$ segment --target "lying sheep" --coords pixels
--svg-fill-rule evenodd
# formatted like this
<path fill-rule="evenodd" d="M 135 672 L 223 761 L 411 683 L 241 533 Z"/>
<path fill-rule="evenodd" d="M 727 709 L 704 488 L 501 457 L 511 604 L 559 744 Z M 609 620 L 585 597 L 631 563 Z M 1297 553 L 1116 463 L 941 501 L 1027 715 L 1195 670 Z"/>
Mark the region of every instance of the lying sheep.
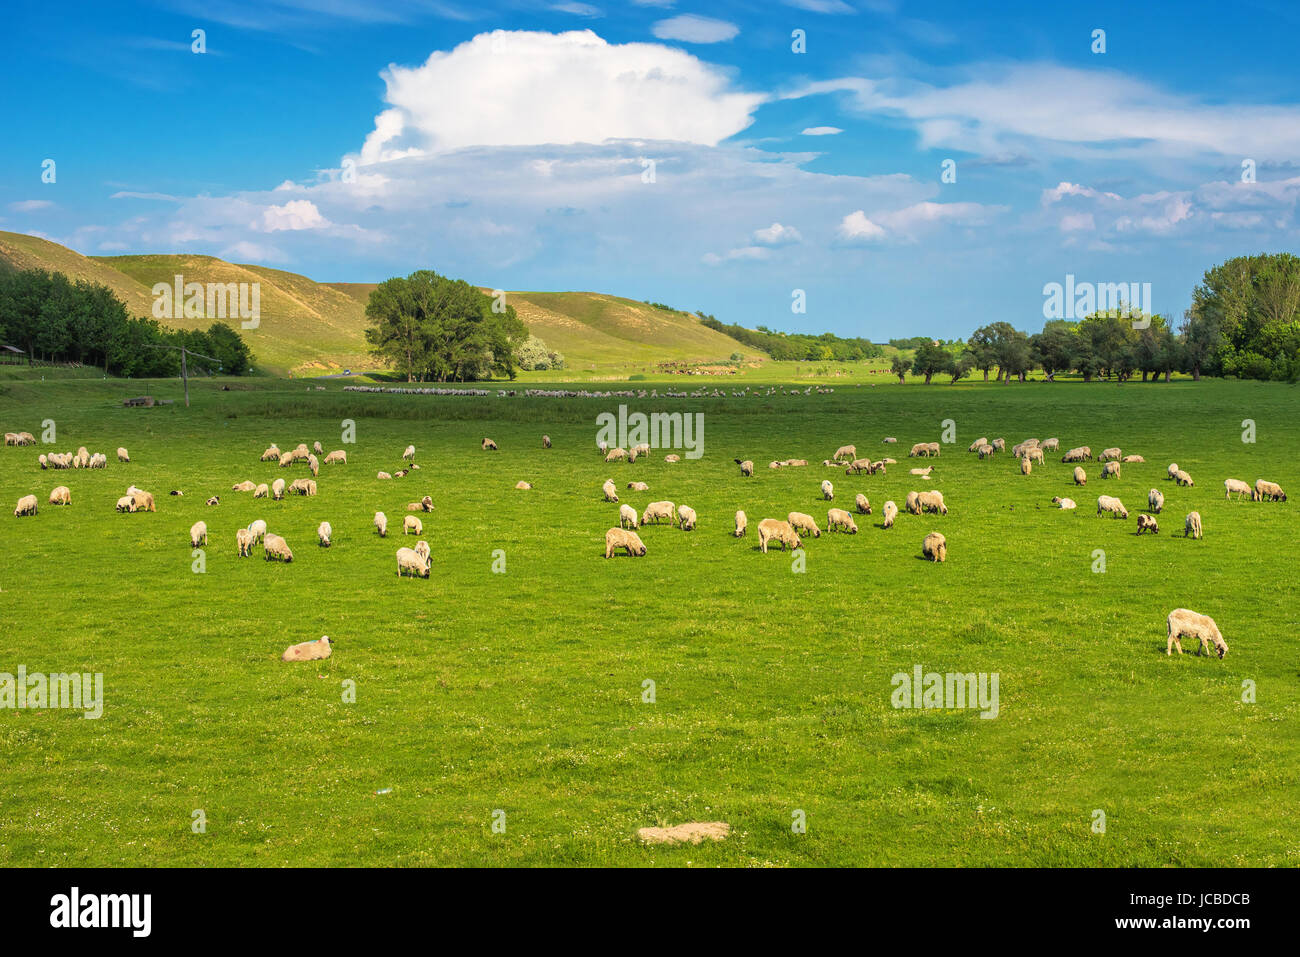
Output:
<path fill-rule="evenodd" d="M 51 492 L 49 498 L 49 504 L 54 505 L 71 505 L 71 500 L 70 489 L 66 486 L 57 486 Z"/>
<path fill-rule="evenodd" d="M 897 505 L 892 501 L 885 501 L 883 508 L 883 521 L 882 528 L 892 528 L 898 513 Z"/>
<path fill-rule="evenodd" d="M 420 519 L 414 515 L 408 515 L 404 517 L 403 528 L 403 532 L 404 536 L 412 533 L 418 536 L 423 534 L 423 525 Z"/>
<path fill-rule="evenodd" d="M 492 450 L 498 450 L 497 444 L 491 439 L 484 436 L 481 447 L 483 451 Z"/>
<path fill-rule="evenodd" d="M 258 484 L 254 492 L 253 498 L 268 498 L 270 490 L 269 487 L 266 483 Z"/>
<path fill-rule="evenodd" d="M 1253 500 L 1264 501 L 1264 500 L 1286 502 L 1288 498 L 1280 485 L 1274 482 L 1258 479 L 1256 483 L 1252 495 Z"/>
<path fill-rule="evenodd" d="M 855 506 L 857 511 L 861 514 L 872 515 L 872 509 L 868 499 L 864 494 L 858 493 L 855 498 Z"/>
<path fill-rule="evenodd" d="M 697 520 L 697 515 L 694 509 L 686 505 L 680 505 L 677 509 L 677 524 L 680 529 L 684 531 L 691 531 L 696 528 Z"/>
<path fill-rule="evenodd" d="M 1117 461 L 1121 458 L 1122 452 L 1120 448 L 1116 447 L 1110 447 L 1102 451 L 1098 457 L 1099 462 Z"/>
<path fill-rule="evenodd" d="M 1119 499 L 1115 497 L 1103 495 L 1098 497 L 1097 512 L 1098 517 L 1108 513 L 1125 520 L 1128 518 L 1128 512 Z"/>
<path fill-rule="evenodd" d="M 1177 463 L 1171 463 L 1167 469 L 1167 480 L 1174 480 L 1180 469 Z"/>
<path fill-rule="evenodd" d="M 392 479 L 393 475 L 383 470 L 379 470 L 376 477 L 379 480 L 388 480 Z"/>
<path fill-rule="evenodd" d="M 213 496 L 205 501 L 205 506 L 216 506 L 220 504 L 219 496 Z"/>
<path fill-rule="evenodd" d="M 1073 471 L 1073 480 L 1075 485 L 1080 486 L 1085 486 L 1087 481 L 1087 476 L 1085 471 L 1082 467 L 1076 466 Z"/>
<path fill-rule="evenodd" d="M 751 477 L 754 473 L 754 464 L 752 460 L 744 460 L 734 459 L 735 463 L 740 466 L 742 476 Z"/>
<path fill-rule="evenodd" d="M 317 530 L 319 547 L 331 547 L 332 529 L 331 524 L 327 521 L 322 521 L 319 525 Z"/>
<path fill-rule="evenodd" d="M 183 497 L 185 493 L 184 494 L 183 490 L 176 489 L 170 491 L 168 495 L 173 496 Z"/>
<path fill-rule="evenodd" d="M 14 517 L 33 516 L 38 515 L 38 501 L 36 495 L 30 494 L 20 498 L 17 503 L 14 512 Z"/>
<path fill-rule="evenodd" d="M 924 468 L 915 468 L 910 470 L 911 475 L 928 478 L 932 471 L 932 467 L 926 467 Z"/>
<path fill-rule="evenodd" d="M 836 450 L 832 458 L 836 460 L 845 459 L 851 460 L 857 458 L 855 445 L 845 445 Z"/>
<path fill-rule="evenodd" d="M 858 533 L 858 528 L 852 516 L 847 511 L 836 508 L 828 509 L 828 533 L 841 528 L 851 534 Z"/>
<path fill-rule="evenodd" d="M 406 511 L 418 511 L 431 512 L 434 508 L 431 497 L 426 495 L 418 502 L 411 502 L 406 505 Z"/>
<path fill-rule="evenodd" d="M 735 527 L 734 536 L 738 538 L 746 536 L 747 530 L 747 516 L 743 510 L 738 510 L 735 514 Z"/>
<path fill-rule="evenodd" d="M 278 478 L 273 481 L 271 489 L 273 499 L 278 501 L 283 499 L 286 486 L 285 479 Z"/>
<path fill-rule="evenodd" d="M 1202 538 L 1203 533 L 1201 517 L 1197 511 L 1193 511 L 1188 513 L 1185 519 L 1185 537 L 1193 538 L 1198 540 Z"/>
<path fill-rule="evenodd" d="M 819 538 L 821 533 L 814 519 L 809 515 L 799 512 L 789 512 L 787 518 L 788 523 L 799 532 L 806 534 L 810 534 L 815 538 Z"/>
<path fill-rule="evenodd" d="M 1137 534 L 1141 535 L 1145 532 L 1149 531 L 1158 535 L 1159 529 L 1157 521 L 1154 516 L 1147 514 L 1139 514 L 1137 518 Z"/>
<path fill-rule="evenodd" d="M 1124 455 L 1121 461 L 1126 464 L 1141 463 L 1145 463 L 1145 457 L 1136 454 Z"/>
<path fill-rule="evenodd" d="M 1164 495 L 1157 489 L 1153 488 L 1149 490 L 1148 499 L 1148 510 L 1157 514 L 1162 511 L 1164 502 Z"/>
<path fill-rule="evenodd" d="M 272 444 L 262 454 L 260 461 L 264 462 L 269 461 L 279 461 L 282 454 L 280 450 L 276 445 Z M 120 458 L 120 453 L 124 450 L 119 450 L 119 460 Z"/>
<path fill-rule="evenodd" d="M 630 490 L 643 492 L 649 490 L 648 484 L 642 481 L 629 482 L 627 488 Z"/>
<path fill-rule="evenodd" d="M 897 438 L 892 436 L 888 436 L 883 439 L 884 444 L 893 444 L 898 442 Z"/>
<path fill-rule="evenodd" d="M 408 573 L 414 577 L 428 578 L 431 570 L 431 559 L 410 548 L 403 547 L 396 550 L 397 576 L 402 577 L 404 573 Z"/>
<path fill-rule="evenodd" d="M 264 560 L 278 560 L 289 564 L 293 559 L 293 555 L 284 538 L 275 534 L 267 533 L 263 539 L 264 555 Z"/>
<path fill-rule="evenodd" d="M 946 538 L 939 532 L 930 532 L 923 541 L 923 556 L 934 562 L 946 562 Z"/>
<path fill-rule="evenodd" d="M 613 558 L 616 549 L 623 548 L 628 556 L 644 556 L 646 552 L 646 547 L 636 532 L 619 528 L 610 528 L 605 534 L 605 547 L 604 558 Z"/>
<path fill-rule="evenodd" d="M 247 492 L 254 491 L 257 485 L 248 479 L 232 486 L 230 491 L 241 492 Z"/>
<path fill-rule="evenodd" d="M 681 456 L 675 453 L 671 453 L 665 456 L 665 462 L 670 464 L 679 463 L 681 460 Z"/>
<path fill-rule="evenodd" d="M 675 507 L 671 501 L 661 501 L 649 504 L 644 511 L 640 521 L 641 525 L 649 524 L 652 520 L 656 525 L 661 520 L 666 519 L 670 525 L 676 524 Z"/>
<path fill-rule="evenodd" d="M 236 530 L 236 539 L 239 557 L 251 557 L 251 552 L 252 548 L 255 543 L 255 539 L 252 533 L 247 529 L 241 528 Z"/>
<path fill-rule="evenodd" d="M 905 500 L 905 510 L 910 514 L 918 515 L 921 513 L 920 498 L 920 493 L 916 491 L 910 491 Z"/>
<path fill-rule="evenodd" d="M 1052 498 L 1053 504 L 1056 504 L 1060 509 L 1067 510 L 1071 510 L 1077 508 L 1076 504 L 1072 499 L 1059 497 Z"/>
<path fill-rule="evenodd" d="M 517 482 L 515 488 L 517 490 L 530 490 L 533 488 L 532 484 L 526 481 L 520 480 L 522 481 Z"/>
<path fill-rule="evenodd" d="M 631 505 L 625 504 L 621 504 L 619 512 L 620 520 L 620 527 L 630 528 L 634 530 L 639 527 L 637 511 Z"/>
<path fill-rule="evenodd" d="M 603 484 L 602 489 L 605 502 L 617 502 L 619 501 L 615 484 L 612 481 L 612 479 L 607 479 Z"/>
<path fill-rule="evenodd" d="M 346 450 L 336 450 L 328 453 L 323 461 L 324 465 L 341 464 L 347 464 Z"/>
<path fill-rule="evenodd" d="M 136 508 L 135 501 L 133 496 L 127 495 L 119 498 L 116 503 L 115 509 L 118 513 L 129 512 L 135 512 Z"/>
<path fill-rule="evenodd" d="M 1225 491 L 1225 499 L 1230 499 L 1232 494 L 1237 493 L 1240 499 L 1244 496 L 1249 496 L 1254 500 L 1255 496 L 1250 485 L 1243 481 L 1231 478 L 1224 481 Z"/>
<path fill-rule="evenodd" d="M 821 493 L 823 500 L 833 500 L 834 496 L 833 485 L 829 480 L 823 480 L 820 485 Z"/>
<path fill-rule="evenodd" d="M 252 536 L 254 543 L 263 542 L 267 531 L 267 525 L 264 520 L 258 519 L 251 522 L 247 529 Z"/>
<path fill-rule="evenodd" d="M 192 525 L 190 532 L 190 543 L 192 547 L 206 546 L 208 538 L 208 530 L 205 522 L 200 520 Z"/>
<path fill-rule="evenodd" d="M 942 493 L 936 490 L 929 490 L 931 491 L 919 493 L 917 499 L 921 512 L 933 512 L 944 515 L 948 515 L 948 510 Z"/>
<path fill-rule="evenodd" d="M 1103 467 L 1101 476 L 1103 480 L 1111 478 L 1121 478 L 1121 464 L 1117 461 L 1107 461 Z"/>
<path fill-rule="evenodd" d="M 627 451 L 620 447 L 610 450 L 605 456 L 605 461 L 608 462 L 618 461 L 627 459 L 628 455 Z"/>
<path fill-rule="evenodd" d="M 1177 646 L 1180 656 L 1183 652 L 1180 639 L 1184 636 L 1199 640 L 1198 656 L 1202 651 L 1209 655 L 1209 643 L 1213 643 L 1218 656 L 1221 660 L 1228 652 L 1228 645 L 1214 620 L 1208 616 L 1183 608 L 1173 610 L 1167 617 L 1167 656 L 1171 655 L 1173 646 Z"/>
<path fill-rule="evenodd" d="M 1020 473 L 1023 475 L 1028 475 L 1032 473 L 1032 464 L 1028 456 L 1020 457 Z"/>
<path fill-rule="evenodd" d="M 801 539 L 790 522 L 766 518 L 760 521 L 758 528 L 760 547 L 763 553 L 767 553 L 769 543 L 780 544 L 786 550 L 799 549 L 802 545 Z"/>
<path fill-rule="evenodd" d="M 386 537 L 387 533 L 387 519 L 385 514 L 381 511 L 377 511 L 374 516 L 373 523 L 377 532 L 380 537 Z"/>
<path fill-rule="evenodd" d="M 1179 469 L 1173 477 L 1177 485 L 1191 487 L 1194 483 L 1190 474 L 1183 470 Z"/>

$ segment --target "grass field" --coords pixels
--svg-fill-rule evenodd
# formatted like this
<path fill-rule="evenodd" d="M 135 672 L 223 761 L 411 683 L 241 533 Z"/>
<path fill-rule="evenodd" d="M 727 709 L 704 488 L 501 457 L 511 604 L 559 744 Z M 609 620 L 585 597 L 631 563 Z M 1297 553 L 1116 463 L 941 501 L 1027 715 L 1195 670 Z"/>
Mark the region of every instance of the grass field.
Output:
<path fill-rule="evenodd" d="M 0 379 L 0 417 L 6 431 L 58 429 L 55 445 L 0 449 L 0 497 L 39 496 L 37 517 L 0 516 L 0 672 L 103 672 L 105 713 L 0 709 L 0 749 L 8 758 L 0 803 L 0 865 L 1300 865 L 1294 825 L 1300 766 L 1295 505 L 1224 501 L 1225 477 L 1300 487 L 1300 395 L 1293 386 L 1234 382 L 843 387 L 828 395 L 629 401 L 630 410 L 703 412 L 705 457 L 670 466 L 662 449 L 634 464 L 605 465 L 594 451 L 596 414 L 617 409 L 612 401 L 362 395 L 278 380 L 190 383 L 194 405 L 128 411 L 120 399 L 145 392 L 179 399 L 179 384 Z M 1075 489 L 1059 456 L 1022 477 L 1009 453 L 981 463 L 964 449 L 977 436 L 1040 437 L 1145 455 L 1120 478 Z M 841 508 L 865 491 L 874 508 L 857 533 L 805 540 L 806 571 L 794 573 L 791 555 L 758 552 L 757 520 L 803 510 L 826 522 L 821 479 L 832 479 Z M 924 670 L 1000 675 L 1000 712 L 893 709 L 891 675 Z M 635 507 L 663 498 L 697 508 L 698 531 L 645 528 L 646 557 L 603 560 L 603 534 L 618 518 L 599 490 L 608 476 Z M 347 448 L 349 465 L 321 467 L 318 497 L 257 502 L 229 486 L 307 472 L 257 462 L 265 445 Z M 378 508 L 399 528 L 405 504 L 428 493 L 437 509 L 424 523 L 434 562 L 429 581 L 395 577 L 399 532 L 379 540 L 370 523 Z M 1165 655 L 1165 615 L 1182 605 L 1214 616 L 1231 647 L 1227 658 Z M 696 847 L 646 848 L 634 836 L 640 826 L 719 820 L 733 825 L 729 839 Z M 288 540 L 296 560 L 286 565 L 236 557 L 234 530 L 259 517 Z M 878 527 L 882 503 L 928 487 L 943 490 L 951 512 Z M 818 464 L 843 443 L 900 460 L 884 476 L 852 477 Z M 39 471 L 37 453 L 83 446 L 111 457 L 105 471 Z M 938 438 L 945 418 L 957 428 L 928 481 L 908 475 L 907 447 Z M 325 634 L 337 642 L 325 662 L 282 664 L 284 647 Z M 1159 536 L 1135 536 L 1135 518 L 1152 486 L 1167 496 Z M 113 504 L 131 482 L 156 494 L 158 513 L 115 515 Z M 211 529 L 204 573 L 194 573 L 187 529 L 201 517 Z M 1093 515 L 1097 494 L 1120 495 L 1132 514 L 1127 522 Z M 948 536 L 946 564 L 922 561 L 920 540 L 933 529 Z M 385 482 L 408 442 L 417 445 L 420 471 Z M 1193 507 L 1204 517 L 1204 541 L 1182 538 L 1182 517 Z M 1192 489 L 1163 480 L 1171 460 L 1195 476 Z M 314 529 L 323 518 L 335 528 L 333 548 L 317 548 Z M 72 488 L 71 508 L 44 505 L 57 484 Z M 810 467 L 768 471 L 769 459 L 806 457 Z M 749 537 L 731 536 L 735 509 L 749 513 Z M 753 458 L 759 473 L 742 480 L 732 458 Z M 356 421 L 356 444 L 340 443 L 343 419 Z M 1052 495 L 1075 497 L 1077 512 L 1054 510 Z M 1255 420 L 1258 442 L 1242 442 L 1242 420 Z M 796 810 L 806 813 L 807 833 L 791 831 Z M 480 452 L 486 434 L 502 452 Z"/>

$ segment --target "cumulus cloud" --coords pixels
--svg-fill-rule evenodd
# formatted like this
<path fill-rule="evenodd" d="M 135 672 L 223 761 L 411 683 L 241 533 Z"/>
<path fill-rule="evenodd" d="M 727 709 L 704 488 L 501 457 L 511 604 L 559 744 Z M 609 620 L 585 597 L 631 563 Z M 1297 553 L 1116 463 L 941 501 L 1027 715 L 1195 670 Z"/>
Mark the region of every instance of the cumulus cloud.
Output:
<path fill-rule="evenodd" d="M 704 44 L 729 41 L 739 34 L 739 26 L 727 21 L 691 14 L 685 14 L 656 22 L 651 30 L 655 37 L 662 39 Z"/>
<path fill-rule="evenodd" d="M 795 227 L 785 226 L 775 221 L 770 226 L 756 230 L 753 235 L 754 242 L 762 245 L 775 246 L 792 244 L 802 241 L 802 236 Z"/>
<path fill-rule="evenodd" d="M 946 224 L 962 226 L 982 225 L 1001 212 L 1005 211 L 1005 207 L 968 202 L 944 203 L 924 201 L 895 210 L 875 213 L 869 219 L 862 209 L 843 217 L 838 231 L 841 238 L 852 241 L 878 241 L 888 238 L 913 242 L 919 235 Z"/>
<path fill-rule="evenodd" d="M 322 215 L 317 207 L 310 200 L 291 200 L 280 206 L 270 206 L 263 211 L 261 219 L 253 224 L 253 228 L 266 232 L 306 230 L 328 227 L 332 224 Z"/>
<path fill-rule="evenodd" d="M 839 225 L 839 233 L 842 238 L 853 241 L 874 241 L 884 239 L 886 235 L 885 230 L 866 216 L 863 210 L 858 210 L 845 216 Z"/>

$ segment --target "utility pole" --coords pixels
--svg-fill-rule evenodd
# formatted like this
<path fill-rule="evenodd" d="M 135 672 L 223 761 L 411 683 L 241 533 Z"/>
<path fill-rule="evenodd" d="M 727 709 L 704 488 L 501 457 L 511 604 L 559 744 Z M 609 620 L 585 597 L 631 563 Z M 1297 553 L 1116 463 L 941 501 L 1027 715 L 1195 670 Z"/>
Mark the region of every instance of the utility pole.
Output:
<path fill-rule="evenodd" d="M 146 344 L 146 348 L 158 348 L 179 350 L 181 354 L 185 404 L 188 409 L 190 405 L 188 386 L 188 378 L 187 359 L 188 355 L 194 355 L 217 363 L 217 370 L 221 371 L 221 360 L 188 349 L 185 345 L 185 332 L 180 332 L 181 345 L 177 346 L 166 344 Z"/>

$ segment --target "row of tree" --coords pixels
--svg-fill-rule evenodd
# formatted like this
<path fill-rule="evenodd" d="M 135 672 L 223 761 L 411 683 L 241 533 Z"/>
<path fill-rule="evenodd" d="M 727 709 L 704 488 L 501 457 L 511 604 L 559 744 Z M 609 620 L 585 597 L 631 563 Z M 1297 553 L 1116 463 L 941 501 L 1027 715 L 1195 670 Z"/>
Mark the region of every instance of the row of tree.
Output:
<path fill-rule="evenodd" d="M 215 323 L 207 330 L 182 331 L 165 328 L 152 318 L 131 318 L 125 305 L 109 287 L 82 280 L 72 281 L 62 273 L 39 270 L 0 271 L 0 342 L 22 350 L 29 362 L 42 361 L 75 363 L 102 368 L 109 375 L 129 377 L 170 377 L 180 374 L 180 351 L 168 347 L 184 344 L 185 348 L 212 358 L 190 357 L 189 370 L 241 375 L 251 371 L 252 354 L 237 331 L 225 323 Z"/>
<path fill-rule="evenodd" d="M 702 324 L 779 360 L 842 361 L 856 361 L 883 356 L 883 347 L 864 338 L 846 338 L 828 332 L 818 335 L 778 332 L 761 325 L 753 329 L 734 324 L 724 324 L 708 313 L 698 312 L 698 316 Z"/>

